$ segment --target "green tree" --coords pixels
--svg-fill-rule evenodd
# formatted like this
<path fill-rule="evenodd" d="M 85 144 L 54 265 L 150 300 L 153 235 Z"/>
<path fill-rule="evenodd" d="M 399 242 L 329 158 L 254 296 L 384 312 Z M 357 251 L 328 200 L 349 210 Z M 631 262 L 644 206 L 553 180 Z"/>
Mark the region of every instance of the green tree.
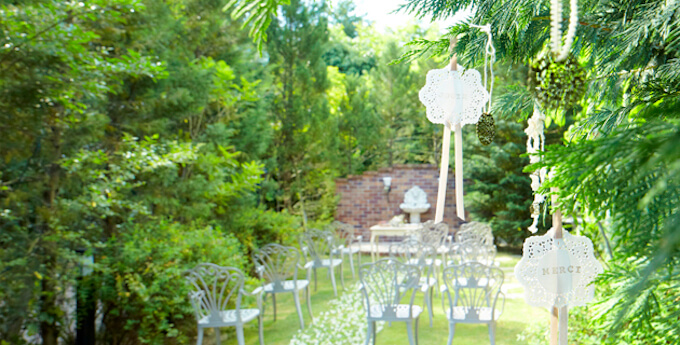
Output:
<path fill-rule="evenodd" d="M 312 3 L 308 5 L 301 1 L 294 0 L 288 5 L 282 6 L 282 15 L 273 22 L 269 29 L 267 49 L 274 68 L 273 73 L 275 78 L 272 99 L 271 97 L 275 139 L 272 149 L 273 164 L 268 167 L 282 191 L 277 200 L 282 208 L 293 210 L 295 205 L 298 211 L 306 216 L 305 202 L 309 200 L 318 200 L 324 193 L 322 180 L 332 178 L 328 163 L 332 156 L 328 156 L 335 144 L 334 128 L 326 125 L 330 115 L 325 92 L 329 86 L 325 62 L 323 58 L 329 37 L 327 11 L 324 3 Z"/>
<path fill-rule="evenodd" d="M 2 338 L 19 341 L 23 327 L 41 335 L 43 345 L 58 344 L 60 321 L 65 314 L 58 306 L 74 264 L 74 247 L 80 243 L 81 229 L 73 228 L 63 221 L 69 216 L 61 214 L 63 187 L 69 180 L 60 163 L 73 152 L 74 147 L 95 144 L 108 121 L 100 102 L 109 95 L 121 92 L 121 83 L 127 78 L 153 81 L 164 76 L 164 68 L 151 57 L 141 55 L 132 48 L 112 53 L 99 41 L 104 30 L 126 24 L 131 13 L 143 10 L 142 3 L 127 1 L 94 1 L 87 4 L 72 2 L 47 1 L 22 5 L 4 5 L 0 14 L 3 50 L 0 56 L 0 107 L 3 137 L 0 146 L 2 153 L 2 201 L 3 215 L 0 221 L 3 235 L 3 280 L 2 314 L 10 328 L 3 330 Z M 25 298 L 9 298 L 14 293 Z M 29 314 L 23 311 L 35 307 Z"/>
<path fill-rule="evenodd" d="M 530 234 L 525 230 L 531 225 L 530 210 L 533 198 L 528 174 L 523 172 L 530 160 L 522 155 L 526 153 L 526 136 L 523 131 L 523 125 L 514 121 L 496 120 L 496 135 L 492 144 L 484 146 L 480 143 L 474 130 L 468 130 L 464 152 L 466 165 L 464 171 L 471 183 L 467 188 L 466 203 L 473 219 L 489 223 L 493 227 L 495 239 L 504 241 L 510 246 L 517 248 L 521 247 L 523 240 Z"/>
<path fill-rule="evenodd" d="M 677 302 L 679 275 L 677 267 L 680 260 L 679 191 L 680 157 L 677 148 L 680 130 L 679 73 L 680 4 L 663 1 L 602 1 L 581 1 L 579 5 L 579 23 L 572 53 L 587 67 L 589 84 L 586 98 L 573 109 L 561 109 L 549 113 L 553 121 L 564 122 L 573 111 L 574 122 L 565 135 L 564 146 L 550 146 L 541 164 L 553 169 L 555 176 L 544 188 L 559 187 L 560 209 L 566 213 L 601 225 L 601 231 L 592 231 L 595 227 L 583 228 L 610 258 L 607 270 L 597 283 L 602 293 L 597 311 L 589 328 L 606 327 L 610 333 L 597 335 L 599 343 L 663 344 L 680 342 L 680 336 L 675 330 L 680 306 Z M 491 23 L 499 59 L 526 64 L 547 51 L 549 33 L 549 4 L 545 1 L 476 1 L 472 23 Z M 462 24 L 451 29 L 447 37 L 434 41 L 422 40 L 414 43 L 414 50 L 404 58 L 432 53 L 436 54 L 446 52 L 450 35 L 460 37 L 456 50 L 465 63 L 478 61 L 483 54 L 483 34 Z M 447 17 L 471 3 L 411 0 L 405 9 L 420 16 Z M 533 103 L 526 90 L 519 84 L 497 104 L 496 109 L 519 109 L 528 112 Z"/>
<path fill-rule="evenodd" d="M 261 241 L 285 241 L 295 230 L 295 220 L 285 214 L 274 214 L 256 206 L 255 190 L 261 180 L 262 166 L 255 161 L 266 150 L 256 144 L 240 123 L 246 114 L 265 114 L 260 96 L 265 85 L 256 79 L 264 64 L 241 57 L 255 51 L 233 21 L 222 13 L 218 2 L 201 0 L 140 2 L 123 0 L 77 3 L 56 1 L 26 2 L 4 5 L 0 11 L 0 71 L 0 118 L 2 126 L 0 173 L 0 300 L 0 339 L 22 344 L 22 333 L 39 334 L 44 345 L 72 341 L 69 315 L 60 307 L 72 302 L 67 293 L 74 284 L 80 261 L 79 248 L 95 254 L 96 295 L 101 302 L 105 331 L 99 336 L 107 343 L 162 343 L 173 337 L 183 344 L 194 328 L 182 286 L 170 294 L 167 282 L 182 282 L 181 273 L 203 259 L 244 268 L 244 255 Z M 191 240 L 195 236 L 224 236 L 224 241 Z M 240 149 L 251 150 L 241 155 L 231 140 L 238 137 Z M 266 130 L 260 142 L 267 144 Z M 221 243 L 220 251 L 212 246 Z"/>

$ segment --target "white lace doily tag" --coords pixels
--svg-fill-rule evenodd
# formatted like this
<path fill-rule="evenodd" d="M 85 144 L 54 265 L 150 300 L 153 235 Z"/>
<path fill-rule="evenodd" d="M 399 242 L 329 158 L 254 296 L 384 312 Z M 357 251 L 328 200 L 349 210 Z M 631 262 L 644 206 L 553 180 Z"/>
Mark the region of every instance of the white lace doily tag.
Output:
<path fill-rule="evenodd" d="M 594 295 L 594 286 L 589 284 L 604 270 L 601 265 L 594 256 L 592 241 L 586 237 L 572 235 L 563 230 L 563 239 L 554 239 L 554 229 L 550 229 L 545 235 L 528 237 L 523 245 L 523 256 L 516 266 L 514 271 L 518 282 L 525 287 L 525 299 L 531 306 L 547 308 L 569 306 L 582 306 L 592 300 Z"/>
<path fill-rule="evenodd" d="M 482 113 L 484 105 L 489 101 L 489 94 L 482 84 L 480 73 L 474 69 L 465 70 L 460 64 L 457 70 L 452 71 L 448 68 L 430 70 L 427 74 L 426 85 L 419 91 L 419 98 L 426 108 L 427 117 L 432 123 L 444 124 L 448 121 L 452 124 L 460 123 L 461 125 L 477 123 Z"/>

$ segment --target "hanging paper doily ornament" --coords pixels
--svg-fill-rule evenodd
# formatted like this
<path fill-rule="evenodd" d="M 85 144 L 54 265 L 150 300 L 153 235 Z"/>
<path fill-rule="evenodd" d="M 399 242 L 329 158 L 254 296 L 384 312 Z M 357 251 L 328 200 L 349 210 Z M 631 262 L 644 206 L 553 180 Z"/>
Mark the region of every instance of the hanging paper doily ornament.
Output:
<path fill-rule="evenodd" d="M 466 124 L 474 124 L 478 122 L 486 104 L 490 102 L 493 85 L 493 72 L 492 67 L 495 51 L 492 40 L 490 25 L 479 26 L 470 24 L 470 26 L 479 28 L 487 34 L 488 38 L 486 48 L 484 71 L 484 85 L 479 71 L 472 69 L 466 70 L 458 64 L 454 53 L 447 68 L 430 70 L 426 77 L 426 85 L 419 91 L 419 98 L 426 108 L 427 117 L 431 122 L 444 125 L 444 130 L 442 144 L 442 155 L 434 223 L 442 222 L 446 195 L 447 176 L 449 167 L 450 136 L 452 128 L 455 132 L 455 161 L 456 205 L 456 214 L 460 219 L 465 220 L 463 185 L 463 153 L 462 126 Z M 488 92 L 485 87 L 487 83 L 487 68 L 491 75 Z M 451 48 L 455 47 L 456 38 L 451 39 Z"/>
<path fill-rule="evenodd" d="M 491 144 L 495 136 L 495 123 L 492 115 L 485 112 L 481 116 L 476 126 L 476 130 L 478 138 L 481 144 L 485 146 Z"/>
<path fill-rule="evenodd" d="M 518 281 L 525 289 L 525 300 L 532 306 L 548 308 L 570 306 L 582 306 L 592 300 L 594 295 L 594 286 L 590 284 L 603 270 L 602 266 L 594 256 L 592 242 L 587 237 L 570 235 L 566 230 L 562 234 L 562 238 L 555 238 L 555 229 L 553 228 L 544 235 L 528 237 L 524 243 L 522 258 L 515 267 L 515 275 Z"/>
<path fill-rule="evenodd" d="M 426 85 L 419 91 L 419 98 L 426 108 L 427 118 L 432 122 L 438 124 L 475 124 L 481 115 L 483 106 L 489 101 L 489 94 L 482 84 L 481 74 L 475 69 L 466 70 L 458 64 L 457 70 L 452 70 L 448 67 L 441 69 L 430 70 L 426 77 Z"/>
<path fill-rule="evenodd" d="M 531 65 L 529 75 L 529 85 L 534 96 L 546 109 L 556 109 L 559 107 L 570 107 L 577 103 L 583 98 L 586 88 L 586 71 L 575 59 L 571 57 L 561 61 L 556 61 L 552 54 L 548 54 Z"/>

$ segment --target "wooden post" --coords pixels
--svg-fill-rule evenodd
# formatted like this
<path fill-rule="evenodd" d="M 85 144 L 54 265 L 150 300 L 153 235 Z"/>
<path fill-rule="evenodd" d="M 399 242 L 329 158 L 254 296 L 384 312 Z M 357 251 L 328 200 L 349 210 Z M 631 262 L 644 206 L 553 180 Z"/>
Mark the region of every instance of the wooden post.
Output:
<path fill-rule="evenodd" d="M 551 317 L 550 338 L 550 345 L 558 345 L 558 323 L 559 317 L 558 308 L 554 307 L 553 306 L 551 313 Z"/>
<path fill-rule="evenodd" d="M 567 339 L 568 339 L 568 306 L 564 306 L 559 308 L 555 307 L 552 308 L 551 319 L 551 330 L 550 345 L 568 345 Z M 557 195 L 552 195 L 551 199 L 554 210 L 553 213 L 553 226 L 555 230 L 554 236 L 555 240 L 563 238 L 563 232 L 562 215 L 560 210 L 556 209 L 557 199 Z M 557 188 L 551 188 L 551 192 L 557 192 Z"/>

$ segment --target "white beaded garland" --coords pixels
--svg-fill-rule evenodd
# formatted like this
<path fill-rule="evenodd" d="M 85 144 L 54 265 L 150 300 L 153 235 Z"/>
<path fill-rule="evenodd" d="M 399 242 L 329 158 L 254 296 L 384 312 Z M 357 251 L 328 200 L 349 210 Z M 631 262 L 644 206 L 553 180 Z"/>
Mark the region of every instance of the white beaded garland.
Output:
<path fill-rule="evenodd" d="M 561 44 L 562 33 L 561 30 L 562 14 L 563 12 L 561 0 L 551 0 L 551 47 L 553 53 L 557 54 L 556 61 L 562 61 L 568 57 L 570 49 L 575 37 L 576 29 L 578 22 L 578 0 L 570 0 L 570 8 L 571 8 L 567 33 L 564 45 Z"/>

